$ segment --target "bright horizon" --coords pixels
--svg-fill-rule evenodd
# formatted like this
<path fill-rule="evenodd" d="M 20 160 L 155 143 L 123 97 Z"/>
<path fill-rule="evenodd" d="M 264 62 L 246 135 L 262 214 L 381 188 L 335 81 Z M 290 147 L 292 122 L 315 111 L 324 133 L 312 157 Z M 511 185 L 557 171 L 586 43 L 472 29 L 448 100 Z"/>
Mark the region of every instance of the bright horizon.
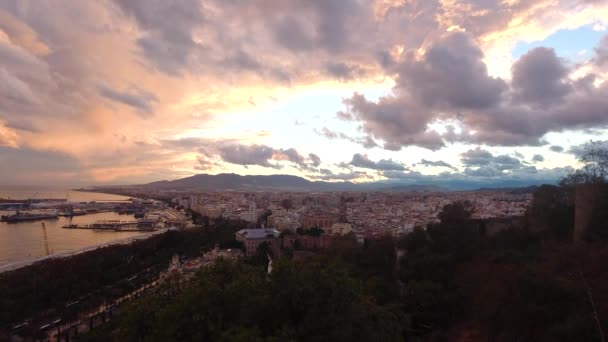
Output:
<path fill-rule="evenodd" d="M 202 173 L 235 173 L 243 175 L 289 174 L 313 180 L 366 182 L 382 180 L 426 184 L 441 180 L 492 182 L 503 180 L 529 181 L 556 180 L 576 166 L 581 145 L 592 140 L 608 145 L 608 3 L 592 1 L 538 0 L 500 1 L 297 0 L 276 2 L 261 0 L 242 2 L 217 0 L 149 1 L 108 0 L 96 1 L 21 1 L 0 1 L 0 186 L 36 186 L 69 187 L 111 184 L 132 184 L 175 179 Z"/>

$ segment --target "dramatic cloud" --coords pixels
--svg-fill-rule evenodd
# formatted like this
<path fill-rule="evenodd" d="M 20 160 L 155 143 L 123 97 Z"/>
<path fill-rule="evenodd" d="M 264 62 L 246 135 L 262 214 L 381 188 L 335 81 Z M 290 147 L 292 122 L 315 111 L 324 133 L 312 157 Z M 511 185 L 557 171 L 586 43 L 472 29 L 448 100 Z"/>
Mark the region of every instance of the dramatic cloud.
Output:
<path fill-rule="evenodd" d="M 273 148 L 261 145 L 253 145 L 249 146 L 241 145 L 227 145 L 218 147 L 220 157 L 225 161 L 229 163 L 247 166 L 252 165 L 258 165 L 264 167 L 280 168 L 280 165 L 272 164 L 268 161 L 273 159 L 275 152 Z"/>
<path fill-rule="evenodd" d="M 292 148 L 286 149 L 279 149 L 257 144 L 249 145 L 245 145 L 228 141 L 204 141 L 199 139 L 198 142 L 205 145 L 199 148 L 200 155 L 197 158 L 198 168 L 203 169 L 208 169 L 218 164 L 213 160 L 218 158 L 222 161 L 228 163 L 245 166 L 259 166 L 267 168 L 282 169 L 283 165 L 277 162 L 286 162 L 299 169 L 309 171 L 313 171 L 321 164 L 321 160 L 317 155 L 310 153 L 307 158 L 302 155 L 296 150 Z M 189 146 L 192 140 L 197 141 L 197 139 L 186 139 L 172 142 L 174 144 L 180 144 Z"/>
<path fill-rule="evenodd" d="M 479 169 L 465 169 L 465 174 L 476 175 L 486 174 L 488 177 L 492 174 L 497 174 L 495 171 L 499 172 L 505 170 L 511 170 L 523 168 L 523 165 L 519 159 L 506 155 L 501 155 L 495 156 L 491 153 L 485 150 L 478 148 L 469 150 L 461 155 L 461 161 L 466 166 L 479 166 Z"/>
<path fill-rule="evenodd" d="M 467 167 L 464 171 L 464 175 L 468 176 L 479 177 L 496 177 L 504 174 L 499 170 L 493 167 L 489 166 L 484 166 L 476 169 L 468 168 Z"/>
<path fill-rule="evenodd" d="M 513 76 L 512 83 L 515 99 L 527 104 L 547 106 L 559 102 L 572 90 L 572 86 L 568 82 L 567 77 L 569 71 L 562 61 L 558 58 L 554 50 L 542 47 L 538 47 L 530 51 L 519 59 L 513 66 L 512 70 Z"/>
<path fill-rule="evenodd" d="M 383 159 L 376 162 L 369 159 L 367 155 L 363 155 L 358 153 L 352 156 L 353 157 L 349 165 L 357 167 L 370 169 L 377 170 L 394 170 L 401 171 L 406 170 L 405 166 L 398 162 L 394 161 L 390 159 Z"/>
<path fill-rule="evenodd" d="M 404 56 L 404 61 L 395 68 L 398 73 L 397 86 L 400 90 L 406 91 L 419 101 L 426 107 L 433 108 L 444 108 L 452 110 L 486 108 L 494 106 L 500 101 L 501 95 L 507 88 L 507 84 L 502 80 L 488 76 L 487 68 L 483 61 L 484 54 L 469 34 L 458 32 L 446 36 L 434 44 L 420 57 L 411 52 Z"/>
<path fill-rule="evenodd" d="M 354 97 L 345 100 L 344 102 L 353 117 L 361 121 L 363 129 L 369 136 L 375 139 L 380 139 L 385 141 L 384 149 L 399 151 L 402 146 L 415 145 L 435 150 L 444 146 L 441 136 L 434 130 L 427 130 L 427 125 L 431 119 L 431 115 L 421 107 L 410 103 L 405 99 L 390 97 L 381 98 L 377 103 L 368 101 L 365 96 L 357 93 L 352 96 Z"/>
<path fill-rule="evenodd" d="M 596 47 L 584 47 L 591 53 L 574 61 L 561 58 L 563 46 L 534 48 L 512 61 L 513 48 L 519 41 L 541 42 L 553 32 L 601 22 L 608 16 L 608 3 L 600 1 L 578 1 L 575 7 L 567 0 L 511 1 L 487 0 L 456 1 L 320 0 L 269 1 L 214 0 L 140 1 L 118 0 L 80 1 L 0 1 L 0 145 L 16 159 L 52 155 L 51 159 L 64 160 L 92 183 L 137 182 L 189 175 L 199 172 L 280 172 L 338 179 L 368 180 L 383 177 L 377 173 L 328 174 L 320 171 L 365 147 L 370 156 L 355 162 L 375 170 L 405 173 L 408 180 L 417 176 L 393 160 L 426 158 L 419 164 L 454 169 L 412 146 L 428 149 L 472 149 L 476 146 L 545 146 L 550 142 L 569 147 L 565 134 L 594 131 L 602 134 L 608 126 L 608 38 L 604 37 Z M 540 176 L 547 172 L 522 165 L 522 156 L 491 155 L 485 165 L 479 155 L 476 164 L 462 164 L 472 172 L 489 175 L 493 169 L 515 177 Z M 68 174 L 49 163 L 48 169 L 43 163 L 20 176 L 27 182 L 31 174 L 48 171 L 63 179 Z M 3 178 L 18 181 L 9 163 L 0 173 Z M 539 147 L 525 155 L 543 154 Z M 553 154 L 550 158 L 565 158 L 570 156 Z M 465 159 L 473 163 L 474 154 Z"/>
<path fill-rule="evenodd" d="M 159 69 L 170 74 L 181 74 L 183 70 L 193 66 L 197 58 L 196 54 L 205 48 L 194 40 L 194 31 L 205 22 L 202 13 L 201 2 L 197 0 L 186 0 L 174 1 L 154 0 L 142 2 L 125 0 L 115 0 L 124 13 L 134 18 L 144 33 L 136 40 L 139 47 L 147 58 Z"/>
<path fill-rule="evenodd" d="M 435 167 L 443 167 L 448 168 L 454 170 L 456 170 L 456 168 L 448 163 L 443 161 L 432 161 L 424 159 L 423 159 L 417 164 L 419 165 Z"/>
<path fill-rule="evenodd" d="M 136 108 L 141 114 L 152 114 L 152 107 L 154 102 L 158 102 L 158 98 L 153 94 L 140 89 L 135 89 L 131 92 L 127 91 L 117 91 L 104 85 L 100 85 L 98 89 L 101 95 L 114 101 Z"/>
<path fill-rule="evenodd" d="M 321 162 L 321 161 L 320 157 L 315 154 L 311 153 L 310 152 L 309 157 L 311 161 L 312 166 L 316 167 L 320 166 Z"/>
<path fill-rule="evenodd" d="M 367 149 L 370 149 L 378 146 L 377 142 L 369 136 L 359 137 L 352 137 L 345 134 L 341 132 L 336 132 L 331 130 L 324 126 L 321 130 L 313 129 L 315 133 L 328 139 L 337 139 L 344 140 L 361 145 L 362 146 Z"/>
<path fill-rule="evenodd" d="M 573 70 L 551 49 L 539 47 L 522 56 L 512 67 L 512 78 L 510 82 L 489 76 L 484 60 L 484 55 L 469 32 L 454 32 L 447 34 L 429 45 L 424 52 L 406 50 L 387 71 L 397 73 L 396 84 L 391 95 L 372 102 L 357 93 L 345 100 L 346 110 L 338 113 L 339 118 L 359 120 L 364 131 L 374 138 L 385 141 L 384 149 L 397 150 L 404 146 L 415 145 L 434 150 L 445 146 L 445 142 L 458 142 L 506 146 L 527 145 L 536 146 L 544 144 L 543 138 L 546 133 L 597 127 L 608 127 L 608 117 L 604 114 L 608 109 L 608 83 L 594 83 L 596 74 L 588 74 L 583 78 L 574 80 L 568 77 Z M 442 135 L 431 128 L 431 124 L 443 120 L 451 120 L 459 123 L 462 132 L 457 133 L 453 128 Z"/>
<path fill-rule="evenodd" d="M 594 151 L 608 151 L 608 139 L 603 141 L 591 141 L 580 145 L 576 145 L 571 147 L 568 152 L 574 155 L 578 158 L 589 152 Z"/>
<path fill-rule="evenodd" d="M 556 145 L 552 145 L 551 147 L 550 145 L 550 150 L 554 152 L 563 152 L 564 150 L 565 149 L 561 146 Z"/>
<path fill-rule="evenodd" d="M 1 122 L 0 123 L 0 147 L 8 147 L 17 148 L 18 146 L 18 141 L 17 143 L 18 138 L 17 134 L 11 129 L 7 127 Z"/>
<path fill-rule="evenodd" d="M 536 154 L 535 154 L 532 159 L 533 162 L 541 162 L 545 160 L 545 159 L 542 155 Z"/>
<path fill-rule="evenodd" d="M 597 47 L 595 49 L 596 57 L 594 58 L 594 62 L 600 67 L 608 65 L 608 35 L 605 35 L 601 40 Z"/>
<path fill-rule="evenodd" d="M 346 181 L 357 180 L 364 179 L 362 180 L 373 178 L 365 172 L 361 171 L 351 171 L 347 173 L 335 173 L 330 170 L 326 169 L 321 169 L 319 174 L 314 174 L 308 175 L 309 178 L 317 180 L 330 181 Z"/>
<path fill-rule="evenodd" d="M 491 163 L 494 157 L 490 152 L 479 148 L 469 150 L 461 155 L 461 160 L 464 165 L 471 166 L 478 166 L 487 165 Z"/>

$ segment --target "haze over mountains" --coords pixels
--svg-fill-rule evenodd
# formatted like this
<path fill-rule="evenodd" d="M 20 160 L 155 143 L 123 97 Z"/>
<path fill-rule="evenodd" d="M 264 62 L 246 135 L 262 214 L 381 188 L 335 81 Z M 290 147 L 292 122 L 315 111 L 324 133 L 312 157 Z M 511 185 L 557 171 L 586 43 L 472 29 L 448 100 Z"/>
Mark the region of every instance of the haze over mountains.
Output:
<path fill-rule="evenodd" d="M 270 191 L 441 191 L 474 190 L 482 188 L 510 188 L 523 187 L 555 182 L 551 180 L 542 181 L 518 180 L 510 180 L 487 183 L 471 180 L 438 180 L 432 183 L 410 183 L 390 181 L 381 181 L 361 183 L 356 183 L 345 181 L 337 182 L 311 181 L 304 178 L 290 175 L 241 175 L 230 173 L 223 173 L 218 175 L 200 174 L 175 180 L 165 180 L 145 184 L 107 187 L 94 187 L 94 189 L 101 190 L 111 188 L 127 188 L 154 191 L 188 191 L 192 190 L 207 191 L 249 190 Z"/>

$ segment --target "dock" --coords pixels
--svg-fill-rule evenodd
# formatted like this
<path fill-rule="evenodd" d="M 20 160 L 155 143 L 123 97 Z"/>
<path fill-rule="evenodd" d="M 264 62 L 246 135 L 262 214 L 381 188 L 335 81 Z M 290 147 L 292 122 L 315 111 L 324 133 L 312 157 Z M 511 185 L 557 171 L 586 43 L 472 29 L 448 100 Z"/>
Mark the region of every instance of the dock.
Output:
<path fill-rule="evenodd" d="M 157 228 L 149 224 L 142 224 L 145 222 L 137 221 L 130 221 L 110 220 L 105 221 L 98 221 L 92 224 L 71 224 L 63 226 L 62 228 L 69 229 L 86 229 L 104 231 L 153 231 Z"/>

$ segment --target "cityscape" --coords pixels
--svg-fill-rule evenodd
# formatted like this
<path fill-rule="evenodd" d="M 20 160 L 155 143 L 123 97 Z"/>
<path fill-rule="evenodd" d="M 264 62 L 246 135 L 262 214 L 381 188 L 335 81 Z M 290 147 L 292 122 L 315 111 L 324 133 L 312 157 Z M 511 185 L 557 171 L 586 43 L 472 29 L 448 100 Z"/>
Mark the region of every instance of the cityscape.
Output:
<path fill-rule="evenodd" d="M 608 0 L 0 0 L 0 342 L 217 341 L 225 342 L 374 341 L 465 342 L 608 341 L 608 9 Z"/>

